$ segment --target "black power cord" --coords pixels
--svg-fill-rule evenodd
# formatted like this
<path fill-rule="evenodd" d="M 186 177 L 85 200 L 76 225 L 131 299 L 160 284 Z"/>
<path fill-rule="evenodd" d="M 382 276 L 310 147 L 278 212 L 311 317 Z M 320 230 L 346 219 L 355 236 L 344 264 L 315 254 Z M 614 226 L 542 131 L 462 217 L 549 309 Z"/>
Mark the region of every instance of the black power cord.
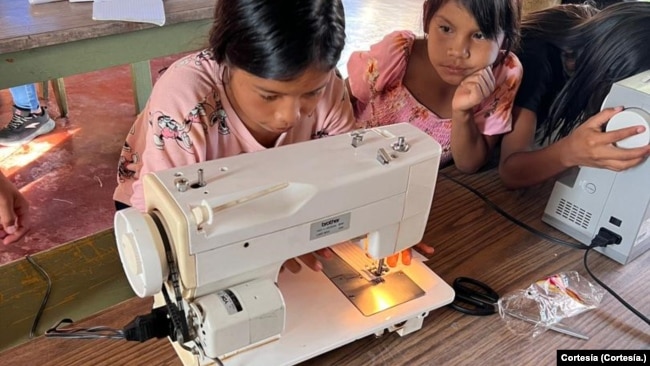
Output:
<path fill-rule="evenodd" d="M 588 273 L 596 282 L 613 296 L 629 310 L 643 320 L 646 324 L 650 325 L 650 319 L 633 307 L 614 291 L 594 275 L 588 267 L 588 255 L 592 249 L 599 247 L 605 247 L 609 245 L 615 245 L 620 244 L 621 240 L 620 236 L 612 233 L 602 227 L 598 234 L 594 238 L 585 253 L 583 259 L 583 263 L 585 268 Z"/>
<path fill-rule="evenodd" d="M 73 320 L 66 318 L 59 321 L 45 332 L 45 337 L 50 338 L 84 339 L 88 340 L 93 339 L 110 339 L 143 342 L 153 338 L 161 339 L 159 338 L 169 337 L 174 341 L 177 334 L 167 306 L 155 308 L 148 314 L 137 316 L 122 329 L 117 329 L 104 326 L 86 327 L 88 328 L 76 327 L 72 327 Z M 47 304 L 52 288 L 52 281 L 48 273 L 30 256 L 26 256 L 27 260 L 47 282 L 45 293 L 32 325 L 29 336 L 30 338 L 34 337 L 38 324 Z M 222 361 L 218 358 L 209 358 L 219 366 L 223 366 Z"/>
<path fill-rule="evenodd" d="M 604 247 L 621 243 L 621 237 L 603 228 L 599 232 L 592 241 L 591 245 L 587 246 L 566 241 L 554 237 L 540 231 L 524 223 L 508 213 L 476 189 L 444 173 L 439 173 L 440 176 L 453 182 L 464 188 L 472 193 L 487 204 L 490 208 L 518 226 L 548 241 L 575 249 L 581 250 L 585 250 L 583 261 L 584 266 L 588 274 L 603 288 L 613 296 L 623 305 L 644 321 L 646 324 L 650 325 L 650 320 L 627 302 L 613 290 L 593 274 L 588 266 L 587 258 L 590 251 L 597 247 Z"/>
<path fill-rule="evenodd" d="M 143 342 L 153 338 L 162 338 L 174 335 L 173 325 L 168 315 L 167 307 L 161 307 L 157 308 L 154 308 L 149 314 L 137 316 L 123 328 L 124 335 L 124 339 L 128 341 L 134 341 Z"/>

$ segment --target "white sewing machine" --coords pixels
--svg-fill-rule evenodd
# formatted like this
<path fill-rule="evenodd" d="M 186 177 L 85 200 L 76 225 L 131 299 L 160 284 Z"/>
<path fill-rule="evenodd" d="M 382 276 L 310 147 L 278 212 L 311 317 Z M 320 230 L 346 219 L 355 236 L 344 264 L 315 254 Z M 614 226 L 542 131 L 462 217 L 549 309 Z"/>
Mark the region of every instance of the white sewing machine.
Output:
<path fill-rule="evenodd" d="M 158 306 L 166 303 L 161 291 L 183 311 L 181 320 L 187 322 L 186 334 L 173 343 L 184 364 L 269 365 L 295 364 L 368 335 L 381 335 L 387 330 L 403 335 L 420 329 L 429 311 L 451 303 L 454 291 L 422 262 L 423 257 L 414 252 L 412 264 L 388 267 L 383 259 L 421 241 L 427 223 L 436 181 L 441 150 L 439 143 L 409 124 L 398 124 L 382 128 L 360 131 L 159 172 L 144 177 L 146 213 L 131 209 L 119 211 L 115 218 L 115 231 L 119 252 L 127 277 L 136 294 L 142 297 L 155 295 Z M 336 255 L 333 259 L 321 259 L 322 273 L 305 267 L 297 274 L 279 270 L 285 260 L 331 246 Z"/>
<path fill-rule="evenodd" d="M 596 249 L 605 255 L 623 264 L 627 263 L 650 249 L 650 190 L 648 186 L 650 179 L 650 160 L 646 160 L 637 166 L 621 172 L 587 167 L 575 169 L 557 181 L 545 209 L 542 220 L 585 244 L 589 245 L 594 237 L 602 230 L 620 237 L 620 244 Z M 650 144 L 650 70 L 614 83 L 601 108 L 624 106 L 624 110 L 616 114 L 607 124 L 606 130 L 611 131 L 627 127 L 640 125 L 646 127 L 645 132 L 619 141 L 616 145 L 621 148 L 631 148 L 644 146 Z"/>

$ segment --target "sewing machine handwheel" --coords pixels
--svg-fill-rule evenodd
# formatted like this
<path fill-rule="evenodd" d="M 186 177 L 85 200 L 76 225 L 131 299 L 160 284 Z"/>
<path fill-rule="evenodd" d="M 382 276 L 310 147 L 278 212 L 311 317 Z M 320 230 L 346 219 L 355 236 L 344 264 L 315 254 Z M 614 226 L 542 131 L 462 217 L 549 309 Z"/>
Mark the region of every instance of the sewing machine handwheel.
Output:
<path fill-rule="evenodd" d="M 155 224 L 149 214 L 144 214 L 133 208 L 128 208 L 117 212 L 114 219 L 114 225 L 117 247 L 124 270 L 128 280 L 135 293 L 140 297 L 151 296 L 159 292 L 162 287 L 163 279 L 167 277 L 168 267 L 165 258 L 162 240 Z"/>
<path fill-rule="evenodd" d="M 650 143 L 650 114 L 639 108 L 628 108 L 614 115 L 606 125 L 606 132 L 617 130 L 628 127 L 639 126 L 643 126 L 646 128 L 644 132 L 628 137 L 615 143 L 617 147 L 628 149 L 646 146 Z"/>

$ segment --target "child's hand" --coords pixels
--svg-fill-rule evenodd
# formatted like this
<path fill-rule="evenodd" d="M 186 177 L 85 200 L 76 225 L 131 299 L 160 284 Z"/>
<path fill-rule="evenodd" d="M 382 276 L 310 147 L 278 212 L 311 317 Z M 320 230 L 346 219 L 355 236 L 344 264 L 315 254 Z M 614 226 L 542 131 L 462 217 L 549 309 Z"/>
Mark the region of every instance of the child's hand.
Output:
<path fill-rule="evenodd" d="M 322 270 L 322 265 L 315 253 L 322 257 L 326 259 L 332 258 L 334 254 L 331 249 L 327 248 L 323 248 L 312 253 L 305 254 L 298 257 L 301 261 L 311 269 L 317 272 Z M 296 258 L 292 258 L 284 262 L 281 268 L 282 272 L 286 267 L 291 273 L 296 273 L 301 272 L 302 266 Z"/>
<path fill-rule="evenodd" d="M 401 253 L 402 264 L 406 265 L 410 265 L 412 257 L 412 253 L 411 252 L 412 248 L 408 248 L 399 253 L 396 253 L 386 258 L 386 264 L 390 267 L 395 267 L 397 264 Z M 434 253 L 434 248 L 422 242 L 415 245 L 414 247 L 418 249 L 426 255 L 430 255 Z"/>
<path fill-rule="evenodd" d="M 479 104 L 493 92 L 495 88 L 495 78 L 490 65 L 468 76 L 460 83 L 455 92 L 452 102 L 452 111 L 467 112 Z"/>
<path fill-rule="evenodd" d="M 642 126 L 634 126 L 607 132 L 603 132 L 603 126 L 617 113 L 621 111 L 622 107 L 606 109 L 594 115 L 577 128 L 568 136 L 557 144 L 562 147 L 562 161 L 565 167 L 585 166 L 608 169 L 615 171 L 623 171 L 639 164 L 650 156 L 650 145 L 631 149 L 623 149 L 615 146 L 616 142 L 628 137 L 641 133 L 646 129 Z"/>
<path fill-rule="evenodd" d="M 22 238 L 29 230 L 29 204 L 15 186 L 2 175 L 0 175 L 0 241 L 6 245 L 16 242 Z"/>

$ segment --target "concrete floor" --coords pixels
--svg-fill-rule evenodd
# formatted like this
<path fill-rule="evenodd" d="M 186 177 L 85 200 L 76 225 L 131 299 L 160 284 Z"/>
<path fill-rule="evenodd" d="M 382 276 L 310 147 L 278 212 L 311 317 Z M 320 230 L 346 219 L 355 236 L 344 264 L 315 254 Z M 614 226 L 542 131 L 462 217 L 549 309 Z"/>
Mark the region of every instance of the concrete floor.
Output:
<path fill-rule="evenodd" d="M 95 72 L 65 77 L 70 112 L 68 118 L 58 118 L 59 112 L 51 92 L 49 100 L 43 100 L 58 125 L 53 132 L 41 137 L 22 147 L 0 147 L 0 167 L 20 189 L 30 202 L 32 229 L 28 237 L 20 243 L 0 247 L 0 264 L 4 263 L 81 238 L 111 227 L 114 213 L 112 194 L 116 184 L 115 175 L 119 153 L 126 134 L 135 118 L 129 66 L 121 66 Z M 345 62 L 353 50 L 367 48 L 392 30 L 409 29 L 421 34 L 422 0 L 344 0 L 346 12 L 347 44 L 341 59 L 340 69 L 346 75 Z M 11 119 L 12 107 L 11 95 L 3 89 L 0 93 L 0 126 L 4 126 Z M 152 60 L 152 72 L 155 79 L 159 70 L 173 62 L 179 55 Z"/>

